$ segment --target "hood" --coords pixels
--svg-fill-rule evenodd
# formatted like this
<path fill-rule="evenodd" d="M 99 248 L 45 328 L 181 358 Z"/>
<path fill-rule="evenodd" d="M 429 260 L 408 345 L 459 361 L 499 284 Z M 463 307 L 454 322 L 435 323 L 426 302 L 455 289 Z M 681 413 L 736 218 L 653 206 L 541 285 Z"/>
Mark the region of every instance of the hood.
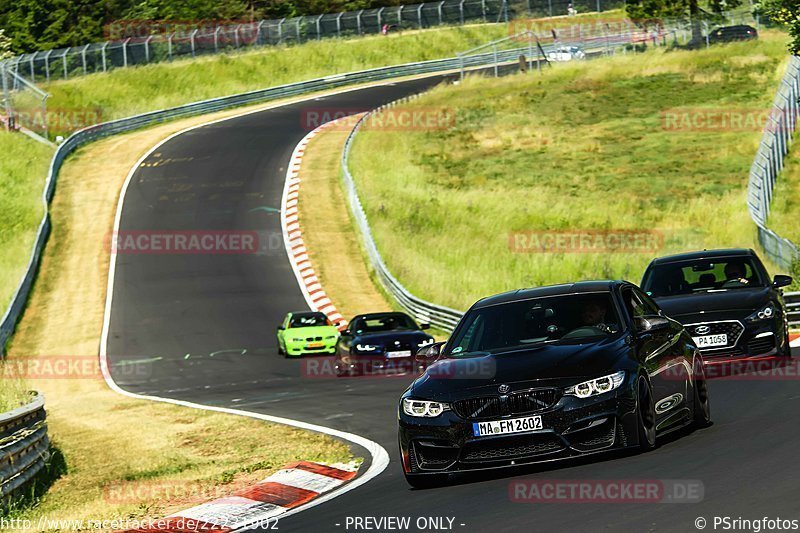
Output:
<path fill-rule="evenodd" d="M 287 337 L 296 337 L 298 338 L 315 337 L 319 336 L 324 337 L 334 335 L 338 336 L 339 332 L 335 326 L 324 326 L 295 327 L 284 330 Z"/>
<path fill-rule="evenodd" d="M 491 355 L 480 355 L 441 359 L 433 364 L 412 385 L 412 394 L 425 398 L 444 398 L 455 399 L 485 393 L 491 395 L 497 394 L 497 385 L 508 384 L 512 391 L 541 386 L 566 387 L 581 381 L 606 375 L 626 366 L 624 362 L 630 349 L 621 337 L 596 343 L 573 345 L 543 345 L 529 350 Z"/>
<path fill-rule="evenodd" d="M 354 343 L 366 343 L 390 347 L 396 341 L 403 344 L 410 343 L 414 343 L 418 344 L 433 337 L 421 331 L 415 330 L 392 330 L 386 331 L 359 334 L 354 337 Z"/>
<path fill-rule="evenodd" d="M 771 287 L 757 287 L 745 289 L 734 289 L 723 291 L 705 292 L 656 298 L 655 300 L 667 315 L 679 321 L 689 315 L 693 315 L 710 313 L 737 312 L 748 314 L 767 304 L 770 299 Z"/>

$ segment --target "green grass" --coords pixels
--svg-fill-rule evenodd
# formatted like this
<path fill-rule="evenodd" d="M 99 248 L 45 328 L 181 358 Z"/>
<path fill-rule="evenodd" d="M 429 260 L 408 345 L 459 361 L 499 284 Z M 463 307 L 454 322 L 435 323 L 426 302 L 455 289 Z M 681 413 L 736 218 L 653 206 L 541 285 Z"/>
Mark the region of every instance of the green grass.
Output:
<path fill-rule="evenodd" d="M 41 220 L 43 209 L 41 198 L 44 181 L 53 151 L 50 147 L 39 143 L 23 135 L 0 131 L 0 222 L 0 317 L 4 314 L 6 308 L 18 286 L 29 259 L 38 226 Z"/>
<path fill-rule="evenodd" d="M 658 255 L 703 248 L 737 246 L 758 248 L 745 203 L 747 176 L 761 134 L 757 127 L 747 131 L 670 131 L 663 127 L 662 111 L 669 108 L 767 109 L 773 98 L 786 62 L 786 36 L 766 31 L 760 41 L 719 46 L 699 51 L 656 51 L 589 62 L 559 65 L 539 76 L 535 73 L 502 79 L 472 77 L 459 86 L 441 87 L 410 104 L 416 108 L 451 108 L 456 114 L 455 126 L 442 131 L 367 130 L 357 138 L 351 164 L 380 250 L 392 272 L 415 294 L 436 302 L 464 309 L 479 297 L 515 288 L 594 278 L 625 278 L 637 282 L 654 253 L 513 253 L 508 238 L 517 231 L 628 230 L 657 229 L 664 239 Z"/>
<path fill-rule="evenodd" d="M 419 31 L 408 31 L 387 36 L 379 35 L 341 39 L 330 39 L 291 46 L 267 47 L 245 52 L 202 57 L 134 67 L 54 82 L 43 87 L 51 96 L 48 100 L 49 109 L 98 111 L 104 120 L 113 119 L 201 100 L 330 75 L 409 62 L 453 57 L 457 53 L 509 35 L 509 24 L 479 24 L 475 25 L 437 28 Z M 570 19 L 570 24 L 585 23 L 599 16 L 612 17 L 622 16 L 620 11 L 610 11 L 599 14 L 588 14 Z"/>
<path fill-rule="evenodd" d="M 26 404 L 30 401 L 30 396 L 29 389 L 23 380 L 8 376 L 3 376 L 3 363 L 0 363 L 0 377 L 1 381 L 0 392 L 0 413 L 4 413 Z"/>

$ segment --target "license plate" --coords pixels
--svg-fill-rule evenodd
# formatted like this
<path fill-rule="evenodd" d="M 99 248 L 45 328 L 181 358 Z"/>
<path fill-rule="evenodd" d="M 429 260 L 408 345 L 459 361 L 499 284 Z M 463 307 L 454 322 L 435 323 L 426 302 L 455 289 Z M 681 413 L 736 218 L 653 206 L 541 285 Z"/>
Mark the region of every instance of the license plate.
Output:
<path fill-rule="evenodd" d="M 710 335 L 698 337 L 693 337 L 693 339 L 698 348 L 710 347 L 725 346 L 728 344 L 728 339 L 726 334 L 718 334 L 716 335 Z"/>
<path fill-rule="evenodd" d="M 411 355 L 411 351 L 409 350 L 405 350 L 403 351 L 390 351 L 386 352 L 386 357 L 389 358 L 410 357 Z"/>
<path fill-rule="evenodd" d="M 320 342 L 312 342 L 314 343 L 309 343 L 307 344 L 307 348 L 310 349 L 320 348 L 324 346 L 324 343 Z"/>
<path fill-rule="evenodd" d="M 543 425 L 541 416 L 532 416 L 513 419 L 473 423 L 473 432 L 474 436 L 485 436 L 520 433 L 529 432 L 543 429 Z"/>

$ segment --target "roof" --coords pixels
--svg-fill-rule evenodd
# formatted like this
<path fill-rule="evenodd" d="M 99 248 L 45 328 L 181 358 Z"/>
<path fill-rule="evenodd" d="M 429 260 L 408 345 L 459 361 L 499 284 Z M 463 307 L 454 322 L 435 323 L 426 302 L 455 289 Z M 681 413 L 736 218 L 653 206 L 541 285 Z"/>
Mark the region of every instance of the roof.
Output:
<path fill-rule="evenodd" d="M 666 256 L 654 259 L 650 265 L 655 265 L 701 259 L 715 259 L 732 257 L 751 256 L 757 255 L 752 249 L 737 248 L 735 249 L 727 249 L 707 250 L 691 252 Z"/>
<path fill-rule="evenodd" d="M 476 303 L 472 308 L 481 308 L 499 304 L 525 300 L 536 298 L 580 293 L 601 292 L 609 292 L 613 287 L 623 283 L 622 281 L 612 280 L 594 280 L 592 281 L 584 281 L 573 283 L 521 289 L 483 298 Z"/>

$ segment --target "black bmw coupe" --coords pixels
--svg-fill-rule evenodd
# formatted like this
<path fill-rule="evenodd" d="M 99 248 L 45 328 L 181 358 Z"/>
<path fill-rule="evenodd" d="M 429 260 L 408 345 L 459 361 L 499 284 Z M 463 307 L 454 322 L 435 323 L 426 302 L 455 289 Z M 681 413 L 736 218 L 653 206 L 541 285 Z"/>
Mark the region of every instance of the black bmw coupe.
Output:
<path fill-rule="evenodd" d="M 418 324 L 408 315 L 398 312 L 387 312 L 358 315 L 351 320 L 348 327 L 341 335 L 337 344 L 335 366 L 337 377 L 379 373 L 390 374 L 415 372 L 422 367 L 414 358 L 417 351 L 434 343 L 434 338 L 422 331 L 429 328 L 428 324 Z"/>
<path fill-rule="evenodd" d="M 434 344 L 422 350 L 418 357 L 433 362 L 402 396 L 399 406 L 399 442 L 403 471 L 410 485 L 418 487 L 442 483 L 450 473 L 562 459 L 631 447 L 646 450 L 653 448 L 658 435 L 692 424 L 703 426 L 710 423 L 710 408 L 700 353 L 681 324 L 664 316 L 656 304 L 634 284 L 622 281 L 595 281 L 514 291 L 482 299 L 466 313 L 447 342 Z"/>
<path fill-rule="evenodd" d="M 772 280 L 754 250 L 746 248 L 695 252 L 659 258 L 652 261 L 644 273 L 642 287 L 656 301 L 666 314 L 684 324 L 704 356 L 706 363 L 737 361 L 752 358 L 791 357 L 791 349 L 789 344 L 787 312 L 781 288 L 792 284 L 792 277 L 777 274 Z"/>

